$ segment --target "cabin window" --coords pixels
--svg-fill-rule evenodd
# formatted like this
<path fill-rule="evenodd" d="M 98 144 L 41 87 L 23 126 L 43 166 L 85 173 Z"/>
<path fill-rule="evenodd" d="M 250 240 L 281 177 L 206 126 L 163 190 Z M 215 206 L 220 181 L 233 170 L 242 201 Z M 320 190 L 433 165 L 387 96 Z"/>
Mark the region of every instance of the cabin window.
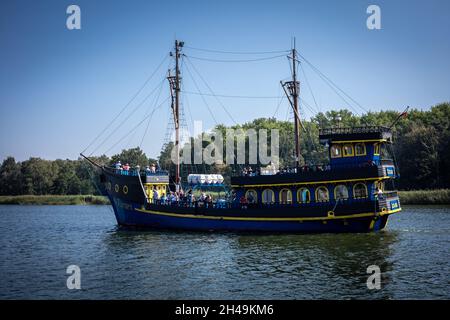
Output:
<path fill-rule="evenodd" d="M 280 192 L 279 196 L 280 200 L 280 203 L 285 204 L 291 204 L 292 202 L 292 194 L 291 190 L 287 189 L 282 189 Z"/>
<path fill-rule="evenodd" d="M 297 202 L 302 203 L 306 203 L 310 202 L 310 191 L 306 188 L 302 188 L 297 191 Z"/>
<path fill-rule="evenodd" d="M 325 186 L 321 186 L 316 189 L 316 202 L 328 202 L 329 200 L 329 194 L 328 190 Z"/>
<path fill-rule="evenodd" d="M 255 190 L 251 189 L 252 190 L 247 190 L 245 194 L 245 198 L 247 199 L 248 203 L 257 203 L 257 192 Z"/>
<path fill-rule="evenodd" d="M 342 152 L 341 147 L 340 145 L 332 145 L 331 148 L 331 158 L 337 158 L 342 156 Z"/>
<path fill-rule="evenodd" d="M 375 143 L 374 146 L 374 155 L 380 155 L 380 145 L 379 143 Z"/>
<path fill-rule="evenodd" d="M 358 183 L 353 186 L 353 197 L 356 198 L 367 198 L 368 194 L 367 187 L 364 183 Z"/>
<path fill-rule="evenodd" d="M 343 156 L 346 157 L 350 157 L 354 155 L 353 145 L 349 144 L 345 144 L 343 147 Z"/>
<path fill-rule="evenodd" d="M 262 202 L 265 203 L 271 203 L 275 202 L 275 198 L 273 190 L 269 189 L 265 189 L 262 193 Z"/>
<path fill-rule="evenodd" d="M 345 200 L 349 198 L 348 188 L 344 185 L 340 184 L 341 185 L 337 185 L 334 189 L 334 192 L 335 200 Z"/>
<path fill-rule="evenodd" d="M 366 151 L 365 144 L 363 143 L 358 143 L 356 144 L 355 145 L 355 155 L 358 156 L 362 156 L 366 155 Z"/>

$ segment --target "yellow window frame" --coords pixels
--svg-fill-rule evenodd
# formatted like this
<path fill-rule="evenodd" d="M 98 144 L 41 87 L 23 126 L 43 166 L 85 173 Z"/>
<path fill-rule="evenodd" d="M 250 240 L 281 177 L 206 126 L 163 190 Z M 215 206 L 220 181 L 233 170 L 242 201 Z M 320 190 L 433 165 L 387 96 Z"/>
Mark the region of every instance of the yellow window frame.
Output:
<path fill-rule="evenodd" d="M 381 148 L 380 143 L 374 143 L 374 155 L 380 155 Z"/>
<path fill-rule="evenodd" d="M 257 203 L 258 201 L 258 194 L 255 189 L 248 189 L 245 193 L 245 197 L 248 201 L 248 196 L 250 193 L 250 192 L 254 193 L 254 203 Z"/>
<path fill-rule="evenodd" d="M 346 185 L 342 184 L 339 184 L 335 186 L 334 189 L 334 199 L 337 200 L 337 188 L 340 186 L 342 186 L 346 188 L 347 192 L 347 198 L 343 198 L 341 199 L 345 200 L 349 199 L 349 195 L 348 188 Z"/>
<path fill-rule="evenodd" d="M 367 155 L 367 153 L 365 143 L 356 143 L 355 146 L 355 156 L 363 156 Z M 363 148 L 363 153 L 357 153 L 357 146 L 362 146 Z"/>
<path fill-rule="evenodd" d="M 279 202 L 285 204 L 292 204 L 293 200 L 292 198 L 293 198 L 292 192 L 291 190 L 287 188 L 284 188 L 279 191 Z M 288 198 L 286 203 L 282 202 L 282 192 L 287 190 L 288 194 L 287 198 Z"/>
<path fill-rule="evenodd" d="M 309 203 L 311 200 L 311 194 L 309 189 L 304 187 L 303 188 L 299 188 L 297 191 L 297 203 Z M 307 199 L 306 201 L 302 201 L 302 196 L 301 196 L 303 191 L 306 191 L 307 193 Z"/>
<path fill-rule="evenodd" d="M 353 157 L 355 154 L 354 148 L 352 144 L 344 144 L 342 147 L 342 153 L 343 157 Z M 349 154 L 346 152 L 346 148 L 349 147 L 351 148 L 351 154 Z"/>
<path fill-rule="evenodd" d="M 333 144 L 330 149 L 331 157 L 332 158 L 341 158 L 342 156 L 342 149 L 341 145 L 337 144 Z M 339 155 L 335 155 L 333 152 L 333 148 L 338 148 L 339 151 Z"/>
<path fill-rule="evenodd" d="M 329 191 L 327 187 L 325 186 L 320 186 L 316 188 L 315 193 L 315 198 L 316 202 L 328 202 L 330 201 Z M 329 200 L 321 200 L 319 201 L 319 199 L 318 194 L 320 189 L 325 189 L 326 191 L 327 199 Z"/>
<path fill-rule="evenodd" d="M 273 190 L 269 188 L 262 190 L 261 197 L 262 203 L 274 203 L 275 201 L 275 194 Z M 271 202 L 265 202 L 265 195 L 266 191 L 270 191 L 272 195 L 272 199 Z"/>
<path fill-rule="evenodd" d="M 361 182 L 354 184 L 352 190 L 353 188 L 353 198 L 360 199 L 368 198 L 368 189 L 366 184 Z M 356 188 L 359 184 L 360 185 L 364 186 L 365 192 L 365 197 L 356 197 L 356 191 L 355 193 Z"/>

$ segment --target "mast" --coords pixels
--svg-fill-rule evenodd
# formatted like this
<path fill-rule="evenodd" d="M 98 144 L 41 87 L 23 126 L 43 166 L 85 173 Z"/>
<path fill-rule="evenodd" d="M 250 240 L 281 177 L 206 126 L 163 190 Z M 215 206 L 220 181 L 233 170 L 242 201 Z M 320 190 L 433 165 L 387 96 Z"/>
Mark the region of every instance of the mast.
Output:
<path fill-rule="evenodd" d="M 184 42 L 179 41 L 175 39 L 175 53 L 170 53 L 171 56 L 174 56 L 175 60 L 175 74 L 176 75 L 172 76 L 169 69 L 169 74 L 167 78 L 169 80 L 171 92 L 172 100 L 171 106 L 174 119 L 175 133 L 175 138 L 176 160 L 176 174 L 175 178 L 176 190 L 179 191 L 180 179 L 180 135 L 179 131 L 180 127 L 179 107 L 180 83 L 181 80 L 179 66 L 179 59 L 181 56 L 181 49 L 184 45 Z"/>
<path fill-rule="evenodd" d="M 282 86 L 290 104 L 294 112 L 294 123 L 295 145 L 295 165 L 297 169 L 299 166 L 301 153 L 300 152 L 300 124 L 301 126 L 300 118 L 298 110 L 298 101 L 300 89 L 300 84 L 297 80 L 296 68 L 298 60 L 297 59 L 297 53 L 295 43 L 295 37 L 294 39 L 294 43 L 290 58 L 292 61 L 292 81 L 282 82 L 281 83 Z"/>

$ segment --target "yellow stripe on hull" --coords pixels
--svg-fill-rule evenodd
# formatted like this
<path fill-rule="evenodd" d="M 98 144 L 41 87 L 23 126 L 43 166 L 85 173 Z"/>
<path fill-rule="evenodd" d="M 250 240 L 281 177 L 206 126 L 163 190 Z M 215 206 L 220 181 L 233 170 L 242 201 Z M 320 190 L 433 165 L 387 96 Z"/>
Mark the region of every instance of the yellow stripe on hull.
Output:
<path fill-rule="evenodd" d="M 373 217 L 377 216 L 377 213 L 365 213 L 349 215 L 338 216 L 316 217 L 294 218 L 270 218 L 248 217 L 235 217 L 213 216 L 186 214 L 170 213 L 158 211 L 141 209 L 134 209 L 139 212 L 158 215 L 175 217 L 182 218 L 202 219 L 219 220 L 247 221 L 277 221 L 281 222 L 292 221 L 322 221 L 326 220 L 349 219 L 354 218 Z M 399 209 L 392 210 L 379 213 L 379 216 L 387 215 L 395 213 L 401 211 L 400 207 Z"/>

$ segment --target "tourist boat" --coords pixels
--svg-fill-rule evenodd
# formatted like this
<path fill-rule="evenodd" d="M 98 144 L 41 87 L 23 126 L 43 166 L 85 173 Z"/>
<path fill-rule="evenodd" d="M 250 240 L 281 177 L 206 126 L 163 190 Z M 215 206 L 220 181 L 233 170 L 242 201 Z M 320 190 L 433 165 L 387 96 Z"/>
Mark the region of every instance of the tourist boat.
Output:
<path fill-rule="evenodd" d="M 121 226 L 179 230 L 311 233 L 362 232 L 378 231 L 386 227 L 389 216 L 401 210 L 398 194 L 394 189 L 394 181 L 398 176 L 395 162 L 386 155 L 393 142 L 390 128 L 378 126 L 322 128 L 318 136 L 321 143 L 328 148 L 329 165 L 300 167 L 299 126 L 298 100 L 299 84 L 295 74 L 297 58 L 295 47 L 292 51 L 292 80 L 282 84 L 294 112 L 295 126 L 296 165 L 293 169 L 285 171 L 261 169 L 259 175 L 234 176 L 230 179 L 234 197 L 211 203 L 163 202 L 152 198 L 156 189 L 159 199 L 162 194 L 181 188 L 179 159 L 177 160 L 175 178 L 165 171 L 147 172 L 140 170 L 125 171 L 97 164 L 91 159 L 84 157 L 99 169 L 101 182 L 114 210 L 117 223 Z M 180 72 L 177 64 L 184 43 L 175 41 L 175 74 L 169 77 L 172 96 L 172 109 L 174 114 L 176 134 L 175 146 L 179 148 L 179 118 Z M 220 177 L 199 176 L 189 176 L 189 185 L 225 186 Z"/>

